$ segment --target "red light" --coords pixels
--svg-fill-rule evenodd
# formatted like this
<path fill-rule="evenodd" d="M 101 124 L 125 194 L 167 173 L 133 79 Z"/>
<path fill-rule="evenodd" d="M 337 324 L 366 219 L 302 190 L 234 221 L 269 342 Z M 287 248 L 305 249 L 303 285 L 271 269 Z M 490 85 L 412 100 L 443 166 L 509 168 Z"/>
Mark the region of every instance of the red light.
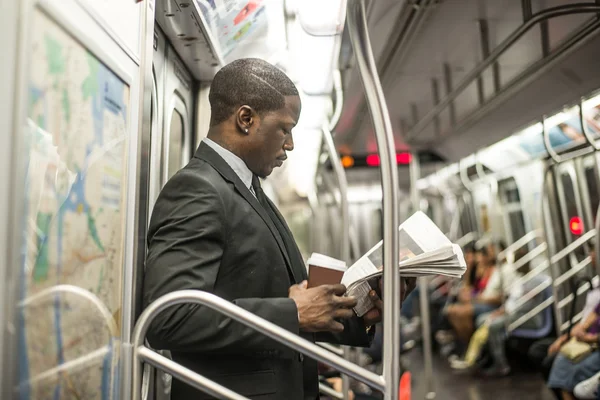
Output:
<path fill-rule="evenodd" d="M 581 235 L 583 232 L 583 224 L 581 218 L 577 216 L 570 218 L 569 226 L 570 230 L 573 235 Z"/>
<path fill-rule="evenodd" d="M 412 160 L 412 155 L 409 153 L 398 153 L 397 152 L 396 157 L 397 164 L 410 164 L 410 163 Z"/>
<path fill-rule="evenodd" d="M 371 154 L 366 157 L 366 162 L 368 166 L 379 166 L 380 164 L 380 160 L 379 156 L 375 154 Z"/>

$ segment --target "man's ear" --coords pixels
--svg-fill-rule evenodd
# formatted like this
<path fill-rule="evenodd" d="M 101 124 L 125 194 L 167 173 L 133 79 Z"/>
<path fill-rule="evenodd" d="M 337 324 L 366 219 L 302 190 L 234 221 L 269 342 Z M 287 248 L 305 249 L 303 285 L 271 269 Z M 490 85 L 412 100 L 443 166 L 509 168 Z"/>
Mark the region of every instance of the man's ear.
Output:
<path fill-rule="evenodd" d="M 248 134 L 252 128 L 255 123 L 256 112 L 249 106 L 243 105 L 237 110 L 236 117 L 236 123 L 238 127 L 243 133 Z"/>

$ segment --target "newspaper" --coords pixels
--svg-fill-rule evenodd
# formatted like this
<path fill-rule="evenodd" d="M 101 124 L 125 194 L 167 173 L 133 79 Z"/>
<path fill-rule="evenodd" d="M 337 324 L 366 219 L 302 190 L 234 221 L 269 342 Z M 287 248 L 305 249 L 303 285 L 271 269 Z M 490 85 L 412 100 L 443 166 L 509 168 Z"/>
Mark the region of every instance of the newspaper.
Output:
<path fill-rule="evenodd" d="M 431 275 L 442 275 L 454 278 L 461 278 L 467 268 L 461 248 L 457 244 L 453 244 L 423 212 L 417 212 L 399 226 L 399 269 L 402 277 L 415 277 Z M 356 297 L 358 302 L 354 310 L 358 316 L 362 316 L 371 309 L 373 305 L 368 295 L 372 288 L 377 288 L 377 282 L 383 271 L 383 241 L 381 241 L 349 268 L 344 273 L 341 283 L 347 287 L 346 295 Z"/>

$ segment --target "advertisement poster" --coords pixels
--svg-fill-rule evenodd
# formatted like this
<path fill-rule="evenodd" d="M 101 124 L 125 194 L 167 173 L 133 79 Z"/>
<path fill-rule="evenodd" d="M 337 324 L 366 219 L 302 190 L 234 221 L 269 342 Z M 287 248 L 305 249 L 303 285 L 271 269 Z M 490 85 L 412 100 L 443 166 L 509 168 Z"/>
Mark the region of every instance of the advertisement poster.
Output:
<path fill-rule="evenodd" d="M 196 0 L 203 13 L 206 20 L 211 28 L 212 32 L 219 44 L 222 56 L 227 57 L 237 46 L 250 38 L 254 38 L 261 35 L 259 33 L 267 24 L 267 16 L 265 11 L 266 5 L 264 0 Z"/>

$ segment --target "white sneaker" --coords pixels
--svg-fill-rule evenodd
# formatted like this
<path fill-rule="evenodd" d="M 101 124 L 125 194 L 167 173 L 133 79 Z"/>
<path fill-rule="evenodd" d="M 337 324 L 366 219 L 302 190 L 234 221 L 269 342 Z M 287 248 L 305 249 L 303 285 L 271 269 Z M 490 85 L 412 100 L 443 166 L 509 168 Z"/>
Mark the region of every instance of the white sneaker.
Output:
<path fill-rule="evenodd" d="M 574 394 L 576 398 L 583 400 L 596 400 L 598 393 L 598 388 L 600 381 L 600 372 L 599 372 L 590 378 L 577 384 L 574 389 Z"/>

